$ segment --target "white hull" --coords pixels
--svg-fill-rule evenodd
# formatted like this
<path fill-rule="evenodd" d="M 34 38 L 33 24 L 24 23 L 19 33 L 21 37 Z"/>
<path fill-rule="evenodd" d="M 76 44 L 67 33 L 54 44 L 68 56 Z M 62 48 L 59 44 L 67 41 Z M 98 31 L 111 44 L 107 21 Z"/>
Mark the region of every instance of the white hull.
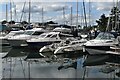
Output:
<path fill-rule="evenodd" d="M 107 51 L 94 49 L 85 49 L 87 50 L 89 54 L 103 54 L 103 55 L 107 54 L 120 55 L 120 52 L 114 51 Z"/>
<path fill-rule="evenodd" d="M 39 51 L 41 53 L 43 53 L 53 51 L 48 47 L 50 46 L 46 46 L 42 47 Z"/>
<path fill-rule="evenodd" d="M 107 55 L 108 54 L 120 55 L 120 52 L 110 51 L 106 51 Z"/>
<path fill-rule="evenodd" d="M 66 52 L 78 51 L 82 51 L 83 49 L 83 48 L 82 44 L 78 44 L 76 45 L 68 46 L 58 47 L 54 52 L 54 54 L 60 54 Z"/>

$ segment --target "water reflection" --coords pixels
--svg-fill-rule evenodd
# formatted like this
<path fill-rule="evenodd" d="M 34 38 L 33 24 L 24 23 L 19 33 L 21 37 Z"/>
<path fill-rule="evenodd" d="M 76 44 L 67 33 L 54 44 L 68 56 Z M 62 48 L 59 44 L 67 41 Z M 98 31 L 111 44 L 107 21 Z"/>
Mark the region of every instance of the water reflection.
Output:
<path fill-rule="evenodd" d="M 113 77 L 118 78 L 120 73 L 120 69 L 118 65 L 116 64 L 120 64 L 120 57 L 115 55 L 84 55 L 84 53 L 67 53 L 60 55 L 52 55 L 54 54 L 50 52 L 44 53 L 39 53 L 39 51 L 35 49 L 25 47 L 23 48 L 18 48 L 14 47 L 16 48 L 10 48 L 7 50 L 6 48 L 7 54 L 1 58 L 3 58 L 3 77 L 6 78 L 43 78 L 115 78 Z M 15 59 L 17 58 L 23 58 L 21 59 Z M 30 61 L 30 66 L 28 64 Z M 114 75 L 112 76 L 107 76 L 109 75 Z M 29 72 L 29 67 L 30 67 L 30 71 Z M 115 63 L 116 65 L 112 64 Z M 43 62 L 40 61 L 42 60 Z M 8 60 L 5 60 L 6 59 Z M 60 60 L 61 59 L 63 60 Z"/>

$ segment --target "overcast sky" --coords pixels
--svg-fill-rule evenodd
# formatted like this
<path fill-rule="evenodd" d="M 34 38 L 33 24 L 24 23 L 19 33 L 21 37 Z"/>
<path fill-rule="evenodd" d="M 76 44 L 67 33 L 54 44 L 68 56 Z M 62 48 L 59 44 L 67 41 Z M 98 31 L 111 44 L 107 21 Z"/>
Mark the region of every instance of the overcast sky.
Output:
<path fill-rule="evenodd" d="M 76 22 L 77 8 L 76 6 L 77 2 L 75 1 L 70 0 L 62 1 L 57 1 L 59 0 L 54 1 L 54 0 L 51 2 L 44 2 L 45 0 L 44 1 L 40 1 L 38 2 L 34 0 L 35 1 L 31 1 L 31 22 L 42 22 L 42 9 L 43 7 L 44 22 L 51 21 L 51 20 L 58 23 L 63 24 L 65 21 L 68 24 L 70 24 L 71 14 L 71 6 L 73 9 L 72 21 L 73 19 L 72 24 L 74 24 L 75 26 Z M 91 25 L 96 24 L 96 22 L 95 21 L 101 17 L 99 16 L 103 14 L 103 13 L 107 16 L 109 16 L 111 8 L 117 3 L 112 3 L 117 1 L 118 0 L 114 1 L 116 0 L 97 0 L 97 2 L 94 0 L 90 0 L 92 2 L 88 2 L 89 0 L 85 0 L 86 10 L 87 21 L 89 24 L 89 21 Z M 11 0 L 12 2 L 12 8 L 13 16 L 13 20 L 20 21 L 20 18 L 23 10 L 23 6 L 25 2 L 24 0 L 22 1 L 18 0 L 19 2 L 12 0 Z M 6 11 L 6 4 L 8 4 L 8 20 L 10 20 L 10 2 L 6 2 L 2 1 L 4 2 L 0 3 L 0 15 L 3 15 L 1 16 L 0 17 L 0 21 L 5 20 L 6 16 L 5 17 Z M 84 0 L 78 0 L 78 21 L 81 26 L 83 23 L 84 18 L 83 11 L 83 3 L 82 1 Z M 26 3 L 23 16 L 22 20 L 24 20 L 28 21 L 28 14 L 29 10 L 28 3 L 27 1 Z M 16 18 L 14 14 L 15 8 L 16 6 L 17 16 Z M 64 13 L 65 11 L 65 19 L 63 16 L 63 6 L 65 10 Z M 118 3 L 119 5 L 119 9 L 120 7 L 120 2 Z"/>

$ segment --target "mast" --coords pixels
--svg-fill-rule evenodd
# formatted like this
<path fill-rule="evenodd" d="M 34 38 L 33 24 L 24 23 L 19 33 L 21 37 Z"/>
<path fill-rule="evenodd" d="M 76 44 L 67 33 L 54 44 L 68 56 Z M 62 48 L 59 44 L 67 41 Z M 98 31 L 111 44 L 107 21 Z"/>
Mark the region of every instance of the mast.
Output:
<path fill-rule="evenodd" d="M 14 19 L 16 23 L 17 18 L 16 15 L 17 17 L 16 13 L 17 14 L 16 10 L 16 6 L 15 4 L 14 14 L 14 18 L 16 19 Z"/>
<path fill-rule="evenodd" d="M 85 20 L 85 27 L 87 27 L 86 15 L 86 12 L 84 0 L 83 1 L 83 8 Z"/>
<path fill-rule="evenodd" d="M 72 28 L 72 6 L 71 9 L 71 20 L 70 25 L 71 23 L 71 30 Z"/>
<path fill-rule="evenodd" d="M 22 20 L 22 19 L 25 7 L 26 3 L 25 1 L 24 3 L 21 16 L 20 19 L 20 23 Z"/>
<path fill-rule="evenodd" d="M 43 10 L 43 6 L 42 8 L 42 26 L 44 26 L 44 17 Z"/>
<path fill-rule="evenodd" d="M 29 27 L 30 25 L 30 18 L 31 14 L 30 16 L 31 10 L 31 0 L 29 0 L 29 12 L 28 21 Z"/>
<path fill-rule="evenodd" d="M 11 0 L 10 1 L 10 18 L 12 22 L 12 5 Z"/>
<path fill-rule="evenodd" d="M 77 1 L 77 12 L 76 23 L 76 28 L 78 31 L 78 0 Z"/>
<path fill-rule="evenodd" d="M 81 19 L 80 17 L 81 21 L 81 26 L 83 29 L 84 24 L 83 26 L 84 21 L 84 17 L 82 16 L 84 16 L 83 9 L 83 5 L 81 5 Z"/>
<path fill-rule="evenodd" d="M 14 2 L 13 1 L 14 9 L 14 20 L 16 23 L 16 6 Z"/>
<path fill-rule="evenodd" d="M 91 14 L 91 2 L 90 1 L 92 0 L 89 0 L 89 28 L 91 25 L 91 21 L 90 23 L 91 16 L 90 18 Z"/>
<path fill-rule="evenodd" d="M 115 17 L 115 28 L 117 31 L 118 21 L 118 13 L 119 15 L 118 8 L 118 0 L 117 0 L 116 4 L 115 8 L 116 6 Z"/>
<path fill-rule="evenodd" d="M 65 26 L 65 8 L 63 6 L 63 14 L 64 24 Z"/>
<path fill-rule="evenodd" d="M 8 6 L 6 2 L 6 21 L 8 21 Z"/>

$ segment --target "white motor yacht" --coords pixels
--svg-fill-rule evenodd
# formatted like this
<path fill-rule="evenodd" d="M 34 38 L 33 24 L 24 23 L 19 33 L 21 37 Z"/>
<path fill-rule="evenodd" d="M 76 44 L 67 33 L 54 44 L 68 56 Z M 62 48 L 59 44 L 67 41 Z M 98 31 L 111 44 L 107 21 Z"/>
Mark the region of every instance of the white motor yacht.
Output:
<path fill-rule="evenodd" d="M 28 40 L 27 41 L 28 45 L 35 48 L 39 48 L 39 49 L 44 46 L 49 45 L 53 43 L 60 43 L 63 39 L 64 41 L 66 37 L 71 37 L 73 36 L 69 34 L 65 34 L 58 32 L 46 32 L 48 33 L 44 33 L 40 35 L 40 36 L 36 38 L 32 38 Z"/>
<path fill-rule="evenodd" d="M 25 32 L 22 30 L 18 30 L 20 31 L 10 31 L 7 35 L 3 36 L 0 37 L 1 43 L 1 45 L 5 46 L 6 44 L 6 46 L 10 45 L 7 39 L 17 35 L 23 34 Z"/>
<path fill-rule="evenodd" d="M 47 45 L 47 46 L 42 47 L 39 51 L 39 52 L 44 53 L 44 52 L 53 52 L 56 51 L 55 53 L 63 53 L 62 51 L 64 50 L 61 50 L 63 49 L 66 48 L 65 51 L 69 51 L 69 50 L 77 51 L 77 50 L 81 50 L 81 47 L 77 47 L 83 45 L 83 43 L 85 43 L 88 40 L 86 39 L 87 35 L 82 35 L 81 37 L 83 38 L 79 40 L 77 39 L 72 37 L 71 38 L 67 38 L 66 40 L 60 42 L 60 43 L 54 43 L 50 45 Z M 69 39 L 70 42 L 69 43 L 67 42 L 67 39 Z M 65 43 L 67 42 L 68 44 Z M 73 48 L 73 47 L 75 47 Z M 59 47 L 59 48 L 58 48 Z M 74 48 L 75 48 L 75 49 Z M 73 50 L 74 49 L 74 50 Z"/>
<path fill-rule="evenodd" d="M 102 32 L 100 33 L 99 33 L 97 37 L 95 39 L 87 41 L 84 45 L 85 45 L 85 48 L 93 49 L 104 50 L 108 50 L 111 48 L 109 47 L 115 44 L 116 44 L 114 35 L 110 33 L 106 32 Z"/>
<path fill-rule="evenodd" d="M 110 46 L 113 46 L 117 44 L 116 40 L 113 34 L 105 32 L 106 33 L 101 32 L 103 33 L 99 33 L 97 37 L 94 39 L 86 42 L 85 45 L 85 50 L 90 54 L 104 54 L 105 52 L 110 50 Z"/>
<path fill-rule="evenodd" d="M 15 47 L 16 45 L 18 47 L 23 46 L 27 46 L 28 44 L 27 45 L 26 40 L 30 40 L 29 39 L 37 37 L 41 34 L 45 32 L 45 30 L 41 28 L 34 28 L 30 30 L 25 30 L 25 33 L 20 35 L 18 35 L 8 38 L 8 42 L 9 42 L 11 46 Z"/>

